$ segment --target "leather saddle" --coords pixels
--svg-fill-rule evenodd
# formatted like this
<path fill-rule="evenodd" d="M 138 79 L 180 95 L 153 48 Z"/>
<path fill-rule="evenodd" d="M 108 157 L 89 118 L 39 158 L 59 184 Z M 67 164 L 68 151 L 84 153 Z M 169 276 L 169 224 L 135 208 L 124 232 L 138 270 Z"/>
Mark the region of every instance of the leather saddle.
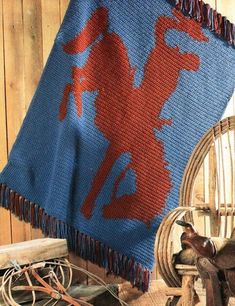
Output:
<path fill-rule="evenodd" d="M 197 267 L 199 274 L 203 281 L 206 291 L 206 306 L 228 306 L 229 297 L 235 296 L 235 238 L 233 232 L 230 238 L 225 239 L 216 237 L 216 238 L 211 237 L 211 238 L 199 235 L 197 231 L 191 223 L 185 222 L 177 219 L 176 223 L 184 227 L 184 231 L 181 236 L 181 244 L 182 246 L 181 258 L 187 259 L 188 250 L 193 250 L 194 255 L 193 260 Z M 184 253 L 187 256 L 182 256 Z"/>

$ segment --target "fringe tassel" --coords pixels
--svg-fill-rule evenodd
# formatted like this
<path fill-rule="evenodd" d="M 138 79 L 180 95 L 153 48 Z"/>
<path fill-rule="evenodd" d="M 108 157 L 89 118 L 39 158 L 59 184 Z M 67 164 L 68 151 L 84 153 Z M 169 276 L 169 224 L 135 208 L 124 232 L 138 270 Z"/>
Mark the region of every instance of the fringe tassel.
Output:
<path fill-rule="evenodd" d="M 196 20 L 216 34 L 221 38 L 227 41 L 231 45 L 235 48 L 235 25 L 229 21 L 226 17 L 222 17 L 217 11 L 211 8 L 209 4 L 205 4 L 204 1 L 198 0 L 174 0 L 176 9 L 180 10 L 185 14 Z"/>
<path fill-rule="evenodd" d="M 131 282 L 131 284 L 144 292 L 148 291 L 150 279 L 150 271 L 140 264 L 136 263 L 134 259 L 121 254 L 113 250 L 102 243 L 80 232 L 73 227 L 47 214 L 43 208 L 19 195 L 18 193 L 10 189 L 4 184 L 0 184 L 0 205 L 15 214 L 19 219 L 30 223 L 35 228 L 40 228 L 45 236 L 48 236 L 54 238 L 67 238 L 69 250 L 75 252 L 78 256 L 97 264 L 101 267 L 105 268 L 108 274 L 113 273 Z"/>

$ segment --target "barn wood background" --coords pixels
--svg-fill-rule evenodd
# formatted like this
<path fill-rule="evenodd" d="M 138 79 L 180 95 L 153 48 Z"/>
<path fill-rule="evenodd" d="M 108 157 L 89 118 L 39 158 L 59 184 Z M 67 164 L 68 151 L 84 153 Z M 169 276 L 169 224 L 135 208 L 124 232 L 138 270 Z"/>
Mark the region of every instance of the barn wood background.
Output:
<path fill-rule="evenodd" d="M 25 115 L 51 48 L 56 34 L 58 30 L 69 2 L 69 0 L 0 0 L 0 171 L 7 162 L 7 158 L 16 137 Z M 1 208 L 0 211 L 0 223 L 1 227 L 0 236 L 0 245 L 18 242 L 31 239 L 40 238 L 42 235 L 40 231 L 31 228 L 29 224 L 24 223 L 20 221 L 7 211 Z M 208 0 L 207 2 L 221 13 L 226 16 L 235 24 L 235 5 L 234 0 Z M 207 181 L 205 173 L 205 166 L 200 171 L 198 177 L 198 182 L 194 190 L 194 202 L 205 202 L 207 195 Z M 111 280 L 106 278 L 104 270 L 80 259 L 76 258 L 76 263 L 89 270 L 97 274 L 107 281 Z M 224 116 L 235 114 L 235 95 L 230 102 L 225 112 Z M 153 273 L 153 279 L 157 275 Z"/>

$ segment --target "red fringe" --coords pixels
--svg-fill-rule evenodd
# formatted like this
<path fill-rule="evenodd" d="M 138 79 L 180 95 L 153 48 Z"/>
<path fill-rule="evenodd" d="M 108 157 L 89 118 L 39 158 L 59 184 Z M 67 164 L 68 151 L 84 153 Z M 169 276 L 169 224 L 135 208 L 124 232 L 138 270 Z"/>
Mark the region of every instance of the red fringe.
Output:
<path fill-rule="evenodd" d="M 81 233 L 73 227 L 47 214 L 43 208 L 36 204 L 28 200 L 9 188 L 4 184 L 0 184 L 0 205 L 9 210 L 21 220 L 28 222 L 32 225 L 32 227 L 41 229 L 44 235 L 54 238 L 62 238 L 67 239 L 69 250 L 74 252 L 79 256 L 86 260 L 88 260 L 106 269 L 107 273 L 112 273 L 125 279 L 131 282 L 131 284 L 144 292 L 148 291 L 150 279 L 150 270 L 146 268 L 141 264 L 136 262 L 134 258 L 129 258 L 122 254 L 115 251 L 109 247 L 85 234 Z"/>
<path fill-rule="evenodd" d="M 235 48 L 235 25 L 229 21 L 226 17 L 222 17 L 222 15 L 218 13 L 215 9 L 211 8 L 209 4 L 204 3 L 204 1 L 198 0 L 174 0 L 176 8 L 181 11 L 186 15 L 187 15 L 201 23 L 204 26 L 208 28 L 218 36 L 226 41 Z"/>

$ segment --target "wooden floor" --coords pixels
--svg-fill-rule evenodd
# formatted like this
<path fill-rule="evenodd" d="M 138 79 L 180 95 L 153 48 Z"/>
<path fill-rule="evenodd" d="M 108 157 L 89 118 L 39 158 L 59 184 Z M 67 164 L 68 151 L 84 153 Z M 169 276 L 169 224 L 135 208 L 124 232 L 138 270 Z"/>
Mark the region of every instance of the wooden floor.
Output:
<path fill-rule="evenodd" d="M 125 301 L 130 306 L 165 306 L 166 304 L 167 298 L 164 292 L 166 286 L 162 280 L 157 280 L 152 282 L 152 285 L 149 292 L 144 294 L 136 289 L 131 287 L 131 285 L 127 282 L 121 285 L 120 290 L 119 297 Z M 120 305 L 118 302 L 106 294 L 105 296 L 102 296 L 101 300 L 97 301 L 94 305 L 97 306 L 116 306 Z M 206 306 L 205 297 L 205 293 L 202 293 L 201 300 L 202 301 L 195 306 Z M 231 298 L 228 306 L 235 306 L 235 298 Z M 36 306 L 41 306 L 45 304 L 47 300 L 36 302 Z M 57 305 L 60 306 L 64 306 L 68 304 L 60 301 Z M 32 303 L 27 303 L 23 306 L 30 306 Z M 1 303 L 0 301 L 0 305 L 4 305 Z M 53 303 L 47 305 L 53 305 Z M 72 297 L 74 295 L 71 293 Z"/>
<path fill-rule="evenodd" d="M 124 284 L 119 295 L 119 296 L 131 306 L 165 306 L 168 297 L 165 296 L 164 290 L 166 287 L 165 283 L 161 280 L 157 280 L 152 282 L 152 285 L 149 292 L 144 294 L 135 289 L 131 288 L 129 284 Z M 195 306 L 206 306 L 205 294 L 205 290 L 200 290 L 201 297 L 200 295 L 200 297 L 201 301 Z M 229 305 L 230 306 L 235 306 L 235 298 L 230 298 Z"/>
<path fill-rule="evenodd" d="M 131 287 L 128 283 L 125 283 L 121 285 L 119 296 L 122 299 L 126 302 L 131 306 L 161 306 L 165 305 L 167 299 L 164 293 L 165 283 L 161 280 L 154 280 L 156 281 L 152 281 L 152 284 L 150 288 L 149 292 L 148 292 L 144 294 L 136 289 Z"/>

